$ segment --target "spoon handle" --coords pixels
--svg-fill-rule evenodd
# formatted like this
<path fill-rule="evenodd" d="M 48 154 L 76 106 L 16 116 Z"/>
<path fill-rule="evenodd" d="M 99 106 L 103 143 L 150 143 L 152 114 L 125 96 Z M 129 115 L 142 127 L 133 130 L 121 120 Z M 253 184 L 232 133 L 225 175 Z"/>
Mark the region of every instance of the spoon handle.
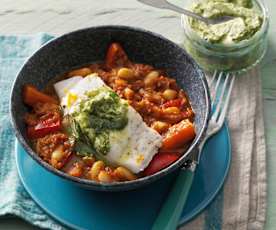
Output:
<path fill-rule="evenodd" d="M 170 3 L 166 0 L 166 9 L 169 9 L 177 12 L 181 14 L 186 14 L 184 15 L 189 16 L 193 18 L 197 19 L 201 21 L 205 21 L 203 22 L 208 23 L 208 18 L 207 20 L 204 16 L 203 18 L 202 16 L 185 9 L 179 7 L 175 5 Z M 165 8 L 164 6 L 163 4 L 163 8 Z"/>
<path fill-rule="evenodd" d="M 193 181 L 194 175 L 194 171 L 189 169 L 182 169 L 177 177 L 175 182 L 165 202 L 162 206 L 156 219 L 152 227 L 152 230 L 169 230 L 176 229 L 178 225 L 178 222 L 184 206 Z"/>

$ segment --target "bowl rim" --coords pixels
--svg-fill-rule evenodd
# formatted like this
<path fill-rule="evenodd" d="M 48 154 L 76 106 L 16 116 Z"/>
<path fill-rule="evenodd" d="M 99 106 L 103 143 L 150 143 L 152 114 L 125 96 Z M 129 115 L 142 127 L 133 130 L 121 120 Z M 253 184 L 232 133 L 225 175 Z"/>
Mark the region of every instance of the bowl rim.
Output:
<path fill-rule="evenodd" d="M 47 170 L 64 179 L 95 190 L 104 191 L 124 191 L 134 189 L 146 184 L 151 183 L 172 172 L 183 166 L 187 159 L 187 156 L 191 155 L 203 138 L 206 131 L 211 110 L 210 95 L 209 89 L 206 77 L 204 72 L 190 55 L 181 47 L 177 44 L 159 34 L 142 28 L 119 25 L 105 25 L 103 26 L 97 26 L 89 27 L 69 32 L 60 36 L 58 36 L 46 42 L 30 55 L 24 62 L 18 72 L 12 86 L 10 96 L 9 105 L 12 127 L 19 142 L 30 156 L 37 162 Z M 47 47 L 57 41 L 71 36 L 72 34 L 85 32 L 90 30 L 116 30 L 118 31 L 123 30 L 141 33 L 149 35 L 166 42 L 173 46 L 174 48 L 182 50 L 188 58 L 190 62 L 197 71 L 202 82 L 205 93 L 206 108 L 206 112 L 204 116 L 203 126 L 192 143 L 183 155 L 179 159 L 169 166 L 152 175 L 139 178 L 135 180 L 109 183 L 104 183 L 86 179 L 74 177 L 62 171 L 55 168 L 41 159 L 25 140 L 17 125 L 14 112 L 15 112 L 12 105 L 14 100 L 14 89 L 18 81 L 18 77 L 27 63 L 31 60 L 36 53 L 43 49 L 47 49 Z"/>

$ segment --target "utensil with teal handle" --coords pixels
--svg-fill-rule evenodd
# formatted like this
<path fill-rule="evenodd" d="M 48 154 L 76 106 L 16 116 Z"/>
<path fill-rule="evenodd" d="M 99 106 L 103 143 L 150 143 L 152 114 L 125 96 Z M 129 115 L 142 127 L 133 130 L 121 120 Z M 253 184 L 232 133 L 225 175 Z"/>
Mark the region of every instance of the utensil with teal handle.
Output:
<path fill-rule="evenodd" d="M 194 176 L 194 172 L 199 161 L 202 150 L 207 140 L 221 129 L 225 120 L 225 119 L 229 105 L 231 92 L 232 90 L 235 78 L 235 75 L 233 74 L 221 72 L 215 72 L 212 79 L 210 83 L 210 87 L 214 87 L 213 101 L 212 106 L 212 110 L 213 112 L 210 118 L 206 135 L 198 147 L 198 151 L 194 153 L 195 160 L 192 160 L 185 165 L 180 171 L 172 188 L 166 200 L 162 206 L 160 211 L 152 227 L 152 230 L 172 230 L 177 228 L 179 219 L 180 216 L 188 196 L 193 180 Z"/>
<path fill-rule="evenodd" d="M 178 176 L 177 177 L 173 187 L 171 190 L 169 195 L 158 216 L 158 217 L 154 223 L 152 230 L 161 230 L 159 229 L 168 230 L 174 229 L 177 227 L 179 219 L 191 187 L 193 180 L 194 176 L 194 172 L 192 170 L 188 169 L 181 169 Z"/>

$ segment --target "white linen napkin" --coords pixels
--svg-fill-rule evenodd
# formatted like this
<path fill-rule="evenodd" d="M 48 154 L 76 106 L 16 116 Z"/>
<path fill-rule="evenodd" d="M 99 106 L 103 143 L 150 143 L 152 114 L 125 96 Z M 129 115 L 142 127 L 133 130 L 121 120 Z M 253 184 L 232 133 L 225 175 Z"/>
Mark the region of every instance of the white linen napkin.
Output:
<path fill-rule="evenodd" d="M 232 160 L 229 173 L 224 186 L 222 190 L 215 199 L 201 215 L 181 228 L 181 230 L 214 229 L 235 229 L 244 230 L 249 229 L 260 230 L 264 228 L 266 209 L 266 151 L 264 130 L 263 111 L 260 72 L 258 66 L 247 73 L 236 77 L 235 84 L 232 92 L 230 106 L 228 113 L 228 123 L 230 130 L 232 150 Z"/>

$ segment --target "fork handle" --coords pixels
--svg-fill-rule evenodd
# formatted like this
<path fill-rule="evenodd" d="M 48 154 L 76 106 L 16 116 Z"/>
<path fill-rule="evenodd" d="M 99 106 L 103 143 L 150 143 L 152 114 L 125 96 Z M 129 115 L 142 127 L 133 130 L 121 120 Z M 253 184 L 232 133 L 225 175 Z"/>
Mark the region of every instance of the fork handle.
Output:
<path fill-rule="evenodd" d="M 162 206 L 156 219 L 152 227 L 152 230 L 169 230 L 176 229 L 178 225 L 178 222 L 184 206 L 193 181 L 194 175 L 194 171 L 189 169 L 181 169 L 179 175 L 178 175 L 174 184 L 169 193 L 168 197 L 167 197 L 165 202 Z"/>

